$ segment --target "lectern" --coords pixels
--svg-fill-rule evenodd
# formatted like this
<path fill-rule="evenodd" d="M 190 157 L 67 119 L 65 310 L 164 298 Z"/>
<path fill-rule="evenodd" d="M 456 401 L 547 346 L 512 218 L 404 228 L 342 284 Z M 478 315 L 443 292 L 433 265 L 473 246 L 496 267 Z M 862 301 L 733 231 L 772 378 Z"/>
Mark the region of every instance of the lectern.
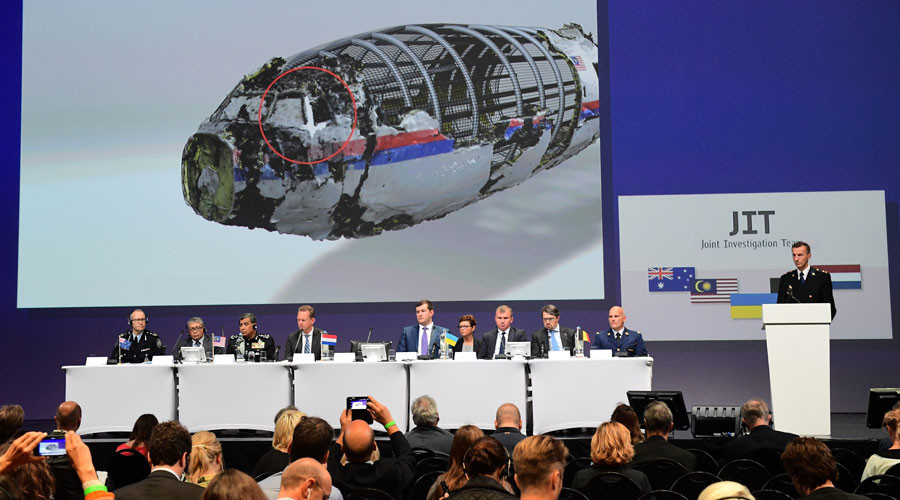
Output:
<path fill-rule="evenodd" d="M 831 316 L 830 303 L 810 304 L 764 304 L 762 311 L 766 336 L 772 405 L 777 411 L 776 428 L 781 431 L 810 436 L 830 436 L 830 330 Z"/>

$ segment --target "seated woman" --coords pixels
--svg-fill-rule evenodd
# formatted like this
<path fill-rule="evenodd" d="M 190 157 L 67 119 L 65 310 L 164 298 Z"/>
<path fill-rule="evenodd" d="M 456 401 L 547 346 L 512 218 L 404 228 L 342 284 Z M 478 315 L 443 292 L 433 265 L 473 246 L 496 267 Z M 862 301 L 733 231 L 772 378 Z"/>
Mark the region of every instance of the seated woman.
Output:
<path fill-rule="evenodd" d="M 641 431 L 639 418 L 635 410 L 627 404 L 619 404 L 614 410 L 610 418 L 610 421 L 621 423 L 629 430 L 632 445 L 645 441 L 645 438 Z"/>
<path fill-rule="evenodd" d="M 512 488 L 505 479 L 510 465 L 510 458 L 506 450 L 498 440 L 491 436 L 484 436 L 476 441 L 469 451 L 465 454 L 463 462 L 464 476 L 469 479 L 462 487 L 450 494 L 449 500 L 513 500 L 517 498 L 512 493 Z"/>
<path fill-rule="evenodd" d="M 289 465 L 290 461 L 289 456 L 287 451 L 292 439 L 294 429 L 296 425 L 305 414 L 297 410 L 288 410 L 283 412 L 276 422 L 274 435 L 272 442 L 272 449 L 268 450 L 260 459 L 256 465 L 253 471 L 252 477 L 258 479 L 263 475 L 270 475 L 282 471 Z"/>
<path fill-rule="evenodd" d="M 642 494 L 650 492 L 651 487 L 647 476 L 642 472 L 632 469 L 629 465 L 634 454 L 634 450 L 628 430 L 621 424 L 617 422 L 605 422 L 598 427 L 591 441 L 591 455 L 592 463 L 591 467 L 578 471 L 573 478 L 572 488 L 584 492 L 589 482 L 595 477 L 604 472 L 617 472 L 623 474 L 637 484 Z"/>
<path fill-rule="evenodd" d="M 479 352 L 481 344 L 481 340 L 477 339 L 474 335 L 476 323 L 474 316 L 467 314 L 460 317 L 458 323 L 460 338 L 453 347 L 453 352 Z"/>
<path fill-rule="evenodd" d="M 427 494 L 426 499 L 431 500 L 438 500 L 448 493 L 455 491 L 462 487 L 468 481 L 463 468 L 463 460 L 466 454 L 475 442 L 484 436 L 484 432 L 474 425 L 465 425 L 457 430 L 453 438 L 451 446 L 448 470 L 437 478 Z"/>
<path fill-rule="evenodd" d="M 892 441 L 891 447 L 886 450 L 879 451 L 869 457 L 862 475 L 861 481 L 873 475 L 883 474 L 889 469 L 900 462 L 900 408 L 888 411 L 883 418 L 883 427 L 887 432 Z"/>
<path fill-rule="evenodd" d="M 218 474 L 224 470 L 222 447 L 213 433 L 205 431 L 201 431 L 192 435 L 191 439 L 192 443 L 188 471 L 185 480 L 203 487 L 207 487 L 210 481 Z"/>
<path fill-rule="evenodd" d="M 148 446 L 153 429 L 159 424 L 158 419 L 152 414 L 142 414 L 135 422 L 128 442 L 119 445 L 116 449 L 117 452 L 125 449 L 132 448 L 136 450 L 146 457 L 148 453 Z"/>

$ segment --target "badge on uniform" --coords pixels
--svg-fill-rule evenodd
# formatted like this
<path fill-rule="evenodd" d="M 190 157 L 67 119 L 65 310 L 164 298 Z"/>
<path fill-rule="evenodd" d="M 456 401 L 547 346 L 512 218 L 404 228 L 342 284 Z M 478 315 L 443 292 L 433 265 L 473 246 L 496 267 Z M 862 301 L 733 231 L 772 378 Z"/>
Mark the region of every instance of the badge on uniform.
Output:
<path fill-rule="evenodd" d="M 251 344 L 251 348 L 254 349 L 261 349 L 265 348 L 265 343 L 261 341 L 257 342 L 255 342 Z"/>

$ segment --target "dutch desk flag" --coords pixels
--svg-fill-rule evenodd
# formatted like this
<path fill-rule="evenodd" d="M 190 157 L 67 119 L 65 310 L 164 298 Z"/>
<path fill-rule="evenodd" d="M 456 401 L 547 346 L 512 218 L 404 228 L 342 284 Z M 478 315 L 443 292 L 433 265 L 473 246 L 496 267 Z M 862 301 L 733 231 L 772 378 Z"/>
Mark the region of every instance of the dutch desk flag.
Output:
<path fill-rule="evenodd" d="M 324 332 L 321 336 L 321 342 L 323 345 L 327 345 L 336 346 L 337 342 L 337 336 L 335 335 L 328 334 Z"/>

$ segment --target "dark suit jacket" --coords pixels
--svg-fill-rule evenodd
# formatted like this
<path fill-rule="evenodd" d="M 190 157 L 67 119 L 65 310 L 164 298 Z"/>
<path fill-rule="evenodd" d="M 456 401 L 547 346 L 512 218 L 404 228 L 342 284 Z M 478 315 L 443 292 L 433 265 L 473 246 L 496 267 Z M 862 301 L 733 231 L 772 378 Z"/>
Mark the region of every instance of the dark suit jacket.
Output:
<path fill-rule="evenodd" d="M 182 358 L 181 351 L 181 347 L 189 346 L 193 346 L 193 339 L 187 336 L 178 341 L 175 346 L 173 351 L 174 359 L 179 362 Z M 207 359 L 212 359 L 213 355 L 212 339 L 210 334 L 204 334 L 202 342 L 206 355 Z M 225 349 L 222 347 L 216 347 L 214 351 L 215 354 L 223 354 Z"/>
<path fill-rule="evenodd" d="M 837 488 L 824 488 L 814 491 L 808 495 L 800 498 L 800 500 L 808 499 L 823 500 L 867 500 L 868 497 L 845 492 Z"/>
<path fill-rule="evenodd" d="M 621 339 L 617 342 L 614 333 L 611 328 L 604 332 L 600 333 L 595 336 L 592 342 L 592 349 L 605 349 L 612 350 L 613 354 L 624 352 L 631 356 L 647 356 L 648 354 L 644 341 L 640 332 L 625 328 Z"/>
<path fill-rule="evenodd" d="M 405 436 L 411 448 L 422 448 L 443 453 L 449 455 L 452 442 L 454 435 L 448 431 L 438 427 L 424 426 L 417 426 L 404 435 Z"/>
<path fill-rule="evenodd" d="M 327 463 L 327 468 L 332 478 L 333 483 L 338 484 L 343 492 L 349 492 L 355 489 L 364 488 L 375 488 L 388 492 L 397 500 L 403 500 L 403 490 L 411 482 L 415 475 L 416 459 L 407 440 L 401 432 L 396 432 L 390 435 L 393 457 L 382 456 L 380 460 L 373 463 L 348 463 L 342 466 L 340 461 L 343 454 L 341 447 L 336 442 L 331 445 Z"/>
<path fill-rule="evenodd" d="M 493 359 L 494 353 L 498 339 L 499 331 L 495 328 L 483 335 L 481 349 L 478 353 L 478 359 Z M 510 326 L 506 341 L 508 342 L 515 341 L 528 341 L 527 333 L 523 330 Z"/>
<path fill-rule="evenodd" d="M 480 359 L 479 353 L 482 348 L 483 341 L 479 339 L 473 335 L 473 352 L 475 352 L 477 357 Z M 463 341 L 462 336 L 459 336 L 459 339 L 456 344 L 451 348 L 454 353 L 458 352 L 462 352 L 463 346 Z"/>
<path fill-rule="evenodd" d="M 120 500 L 198 500 L 206 490 L 200 486 L 178 480 L 173 474 L 164 470 L 155 470 L 145 479 L 137 483 L 115 490 L 115 499 Z"/>
<path fill-rule="evenodd" d="M 691 453 L 670 443 L 663 436 L 653 435 L 646 440 L 633 446 L 635 453 L 632 462 L 633 464 L 655 460 L 664 458 L 673 460 L 684 466 L 688 472 L 694 471 L 696 467 L 696 457 Z"/>
<path fill-rule="evenodd" d="M 743 458 L 751 452 L 763 448 L 771 448 L 779 451 L 783 451 L 788 442 L 798 436 L 794 434 L 785 432 L 777 431 L 766 425 L 760 425 L 751 430 L 749 434 L 733 440 L 726 444 L 724 457 L 725 463 L 734 460 Z"/>
<path fill-rule="evenodd" d="M 617 472 L 623 474 L 633 481 L 639 487 L 641 494 L 649 493 L 652 489 L 648 478 L 643 472 L 633 469 L 629 465 L 613 466 L 606 466 L 598 464 L 593 464 L 588 468 L 580 470 L 575 474 L 571 487 L 582 492 L 591 479 L 604 472 Z"/>
<path fill-rule="evenodd" d="M 507 450 L 510 456 L 511 456 L 516 445 L 526 437 L 517 427 L 499 427 L 490 435 L 499 441 Z"/>
<path fill-rule="evenodd" d="M 303 353 L 304 345 L 301 332 L 298 330 L 288 336 L 285 346 L 285 360 L 292 361 L 294 352 Z M 321 342 L 322 330 L 314 326 L 311 339 L 311 350 L 316 360 L 321 360 Z"/>
<path fill-rule="evenodd" d="M 831 277 L 828 272 L 810 266 L 807 278 L 801 287 L 799 280 L 799 270 L 793 270 L 783 274 L 780 279 L 777 299 L 778 303 L 819 303 L 831 303 L 832 319 L 836 314 L 836 308 L 833 296 L 833 291 Z"/>
<path fill-rule="evenodd" d="M 420 325 L 416 324 L 411 326 L 404 327 L 398 343 L 397 352 L 420 352 L 419 347 Z M 428 352 L 432 353 L 439 349 L 440 333 L 443 330 L 449 330 L 433 323 L 430 332 L 429 348 Z"/>
<path fill-rule="evenodd" d="M 532 356 L 536 357 L 540 354 L 541 357 L 547 357 L 551 347 L 549 336 L 546 328 L 542 328 L 532 334 L 531 347 L 531 352 Z M 569 328 L 558 326 L 563 349 L 567 350 L 571 353 L 574 347 L 575 331 Z"/>

